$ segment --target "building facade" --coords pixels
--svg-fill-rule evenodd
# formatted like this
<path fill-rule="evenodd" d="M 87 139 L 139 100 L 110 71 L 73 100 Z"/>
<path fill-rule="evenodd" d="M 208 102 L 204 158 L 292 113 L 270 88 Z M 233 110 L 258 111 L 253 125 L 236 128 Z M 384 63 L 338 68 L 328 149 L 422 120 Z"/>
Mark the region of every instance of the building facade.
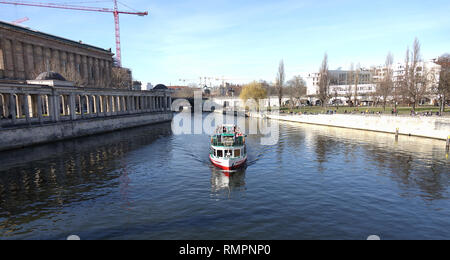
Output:
<path fill-rule="evenodd" d="M 351 100 L 355 100 L 354 94 L 357 94 L 358 103 L 367 105 L 377 101 L 376 92 L 377 94 L 377 86 L 383 81 L 390 71 L 394 87 L 399 87 L 406 73 L 406 66 L 402 63 L 398 63 L 393 65 L 390 69 L 383 65 L 371 67 L 370 69 L 366 69 L 362 68 L 358 74 L 358 84 L 355 83 L 356 72 L 343 70 L 329 70 L 330 85 L 329 88 L 330 102 L 337 102 L 343 104 L 348 104 Z M 441 66 L 431 61 L 423 61 L 418 64 L 416 73 L 420 76 L 426 77 L 426 94 L 420 104 L 433 104 L 436 100 L 436 96 L 433 92 L 433 90 L 439 82 L 439 78 Z M 303 76 L 307 86 L 307 95 L 312 103 L 318 100 L 319 89 L 320 73 L 308 73 Z"/>
<path fill-rule="evenodd" d="M 21 81 L 33 79 L 42 72 L 53 71 L 63 75 L 67 80 L 72 81 L 79 86 L 93 88 L 110 88 L 112 75 L 113 61 L 113 54 L 110 49 L 108 50 L 40 32 L 23 27 L 4 22 L 0 22 L 0 80 L 16 80 Z"/>

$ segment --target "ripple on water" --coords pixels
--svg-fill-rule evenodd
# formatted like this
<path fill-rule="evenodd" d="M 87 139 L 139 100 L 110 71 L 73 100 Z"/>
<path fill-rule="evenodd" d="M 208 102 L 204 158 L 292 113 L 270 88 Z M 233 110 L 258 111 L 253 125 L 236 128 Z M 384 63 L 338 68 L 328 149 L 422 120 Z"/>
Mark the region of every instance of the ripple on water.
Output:
<path fill-rule="evenodd" d="M 226 174 L 212 166 L 209 161 L 209 135 L 173 135 L 169 124 L 156 125 L 30 148 L 3 154 L 0 165 L 0 234 L 7 239 L 64 239 L 70 234 L 76 234 L 85 239 L 344 239 L 365 239 L 373 233 L 388 239 L 450 239 L 446 231 L 450 224 L 449 183 L 449 161 L 445 157 L 444 145 L 439 141 L 402 136 L 397 143 L 391 135 L 343 129 L 280 122 L 279 143 L 271 146 L 261 146 L 261 135 L 251 135 L 247 138 L 249 155 L 247 167 L 231 174 Z"/>

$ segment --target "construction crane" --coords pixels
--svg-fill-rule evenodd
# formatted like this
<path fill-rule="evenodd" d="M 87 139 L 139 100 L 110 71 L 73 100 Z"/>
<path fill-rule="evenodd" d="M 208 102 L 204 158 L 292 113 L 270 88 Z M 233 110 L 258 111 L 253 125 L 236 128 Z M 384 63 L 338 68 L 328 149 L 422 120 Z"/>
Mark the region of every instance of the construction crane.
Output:
<path fill-rule="evenodd" d="M 27 6 L 39 7 L 48 8 L 63 9 L 83 11 L 99 12 L 108 13 L 113 13 L 114 17 L 115 25 L 116 54 L 117 66 L 122 67 L 121 48 L 120 33 L 119 14 L 125 14 L 143 16 L 147 16 L 149 12 L 136 12 L 120 11 L 118 8 L 118 0 L 113 0 L 114 4 L 114 9 L 109 8 L 89 7 L 63 4 L 51 3 L 30 2 L 26 1 L 0 1 L 0 4 Z"/>
<path fill-rule="evenodd" d="M 222 76 L 221 78 L 217 77 L 216 79 L 215 77 L 215 80 L 220 82 L 220 81 L 222 82 L 222 86 L 225 87 L 225 83 L 230 83 L 226 81 L 246 81 L 251 79 L 237 78 L 226 78 Z"/>
<path fill-rule="evenodd" d="M 25 17 L 11 22 L 13 24 L 17 24 L 15 25 L 20 24 L 29 20 L 29 18 L 27 17 Z"/>

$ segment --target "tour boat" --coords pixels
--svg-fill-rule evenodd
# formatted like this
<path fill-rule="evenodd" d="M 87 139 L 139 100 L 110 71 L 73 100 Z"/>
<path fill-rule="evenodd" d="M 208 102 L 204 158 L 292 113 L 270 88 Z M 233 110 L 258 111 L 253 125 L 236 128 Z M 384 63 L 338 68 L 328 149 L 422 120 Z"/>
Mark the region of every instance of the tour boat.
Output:
<path fill-rule="evenodd" d="M 215 166 L 220 168 L 224 170 L 231 170 L 236 169 L 242 166 L 246 163 L 247 159 L 247 152 L 245 140 L 245 136 L 236 125 L 224 125 L 217 127 L 214 135 L 211 137 L 211 141 L 210 160 Z"/>

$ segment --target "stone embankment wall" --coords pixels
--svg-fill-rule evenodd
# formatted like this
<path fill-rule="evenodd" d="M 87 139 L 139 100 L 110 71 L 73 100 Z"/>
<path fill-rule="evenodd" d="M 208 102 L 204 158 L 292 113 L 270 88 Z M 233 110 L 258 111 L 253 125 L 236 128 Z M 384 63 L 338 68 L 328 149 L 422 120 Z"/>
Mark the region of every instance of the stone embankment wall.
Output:
<path fill-rule="evenodd" d="M 105 89 L 95 89 L 75 87 L 0 83 L 0 151 L 18 148 L 33 145 L 96 134 L 150 124 L 172 121 L 171 102 L 171 92 L 167 90 L 139 91 L 132 91 Z"/>
<path fill-rule="evenodd" d="M 149 113 L 132 115 L 118 116 L 106 118 L 97 118 L 75 121 L 69 121 L 53 124 L 37 125 L 29 127 L 21 127 L 1 130 L 0 147 L 0 151 L 14 149 L 34 145 L 52 142 L 74 138 L 87 136 L 129 128 L 145 125 L 166 122 L 172 120 L 172 112 L 162 112 L 160 113 Z"/>
<path fill-rule="evenodd" d="M 446 140 L 450 135 L 450 118 L 442 117 L 419 117 L 376 115 L 280 115 L 263 115 L 252 112 L 251 117 L 263 117 L 271 119 L 309 124 L 320 125 L 344 128 L 390 133 L 396 134 L 397 128 L 400 135 L 406 135 Z"/>

